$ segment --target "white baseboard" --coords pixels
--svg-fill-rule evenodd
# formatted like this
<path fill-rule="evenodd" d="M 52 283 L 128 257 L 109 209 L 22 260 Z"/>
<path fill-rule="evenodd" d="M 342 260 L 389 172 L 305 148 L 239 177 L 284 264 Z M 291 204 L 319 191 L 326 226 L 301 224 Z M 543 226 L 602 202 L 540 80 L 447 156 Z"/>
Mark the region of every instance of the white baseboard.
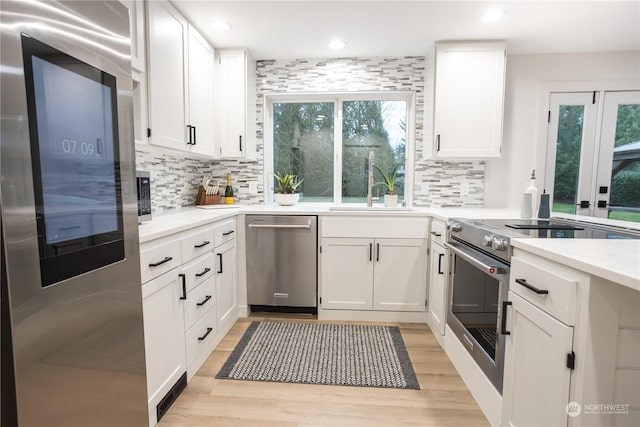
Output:
<path fill-rule="evenodd" d="M 404 312 L 382 311 L 347 310 L 328 310 L 318 309 L 318 320 L 354 321 L 387 322 L 420 323 L 427 323 L 427 312 Z"/>
<path fill-rule="evenodd" d="M 431 317 L 429 316 L 427 323 L 432 333 L 441 347 L 441 348 L 445 349 L 445 336 L 440 334 L 440 333 L 434 325 L 432 325 L 431 321 Z"/>
<path fill-rule="evenodd" d="M 484 374 L 463 345 L 458 339 L 448 325 L 445 332 L 445 351 L 482 411 L 492 426 L 497 427 L 501 425 L 502 400 L 502 396 Z"/>

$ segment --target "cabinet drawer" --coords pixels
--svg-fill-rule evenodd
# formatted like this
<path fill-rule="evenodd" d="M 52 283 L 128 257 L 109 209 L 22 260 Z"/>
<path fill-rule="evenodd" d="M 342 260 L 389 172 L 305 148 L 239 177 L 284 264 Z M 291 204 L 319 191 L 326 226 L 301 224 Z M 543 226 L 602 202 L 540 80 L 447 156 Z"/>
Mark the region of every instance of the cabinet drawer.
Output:
<path fill-rule="evenodd" d="M 214 234 L 213 227 L 209 226 L 199 228 L 190 232 L 181 238 L 181 246 L 183 262 L 187 262 L 213 249 L 214 247 Z"/>
<path fill-rule="evenodd" d="M 512 256 L 510 279 L 510 290 L 557 319 L 568 325 L 575 324 L 577 292 L 580 282 L 589 280 L 587 276 L 558 264 L 539 258 L 533 258 L 517 256 Z"/>
<path fill-rule="evenodd" d="M 141 267 L 141 276 L 142 284 L 180 265 L 181 263 L 181 252 L 180 247 L 175 240 L 167 239 L 163 239 L 161 244 L 152 242 L 146 243 L 141 247 L 140 259 Z"/>
<path fill-rule="evenodd" d="M 225 221 L 215 225 L 214 227 L 215 237 L 215 245 L 216 247 L 231 240 L 235 239 L 236 235 L 236 219 Z"/>
<path fill-rule="evenodd" d="M 431 224 L 430 239 L 438 244 L 443 245 L 446 240 L 446 226 L 444 222 L 438 221 L 433 220 Z"/>
<path fill-rule="evenodd" d="M 188 370 L 193 374 L 212 352 L 216 343 L 217 327 L 217 323 L 216 319 L 217 315 L 216 307 L 214 304 L 195 325 L 187 331 L 185 340 L 186 350 L 186 357 Z"/>
<path fill-rule="evenodd" d="M 216 303 L 215 298 L 215 277 L 211 276 L 200 285 L 187 293 L 187 298 L 185 302 L 185 329 L 189 329 L 198 320 Z"/>
<path fill-rule="evenodd" d="M 184 276 L 184 281 L 187 293 L 189 292 L 201 283 L 215 275 L 215 258 L 212 252 L 200 257 L 183 267 L 181 272 Z"/>

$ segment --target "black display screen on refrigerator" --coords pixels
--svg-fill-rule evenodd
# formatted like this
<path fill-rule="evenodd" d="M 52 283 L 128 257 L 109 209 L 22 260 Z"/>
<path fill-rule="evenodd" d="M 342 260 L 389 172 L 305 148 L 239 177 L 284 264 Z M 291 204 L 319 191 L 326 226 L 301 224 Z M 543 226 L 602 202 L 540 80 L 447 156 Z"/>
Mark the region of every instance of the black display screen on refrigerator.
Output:
<path fill-rule="evenodd" d="M 22 38 L 37 223 L 42 283 L 44 287 L 124 259 L 121 182 L 119 166 L 116 77 L 23 34 Z"/>

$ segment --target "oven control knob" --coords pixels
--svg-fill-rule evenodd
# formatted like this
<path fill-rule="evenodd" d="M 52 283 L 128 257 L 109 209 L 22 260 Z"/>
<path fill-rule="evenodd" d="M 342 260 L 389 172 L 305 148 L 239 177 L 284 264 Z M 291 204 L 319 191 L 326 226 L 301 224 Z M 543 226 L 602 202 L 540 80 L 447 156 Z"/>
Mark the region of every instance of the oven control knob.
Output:
<path fill-rule="evenodd" d="M 483 238 L 482 242 L 484 246 L 491 247 L 493 242 L 494 236 L 489 235 L 485 235 Z"/>
<path fill-rule="evenodd" d="M 508 246 L 508 242 L 506 240 L 495 237 L 493 237 L 491 245 L 494 250 L 499 251 L 506 251 Z"/>
<path fill-rule="evenodd" d="M 450 230 L 453 232 L 461 232 L 463 227 L 462 224 L 455 222 L 451 222 L 450 225 Z"/>

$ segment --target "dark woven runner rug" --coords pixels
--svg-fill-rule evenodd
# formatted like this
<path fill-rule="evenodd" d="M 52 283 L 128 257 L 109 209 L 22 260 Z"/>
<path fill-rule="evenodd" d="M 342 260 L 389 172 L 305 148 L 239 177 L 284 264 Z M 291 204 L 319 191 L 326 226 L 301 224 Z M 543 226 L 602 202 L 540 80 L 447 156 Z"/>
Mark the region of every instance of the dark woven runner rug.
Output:
<path fill-rule="evenodd" d="M 222 379 L 353 386 L 411 389 L 420 389 L 418 382 L 398 327 L 383 326 L 277 322 L 253 322 L 249 327 L 216 377 Z"/>

